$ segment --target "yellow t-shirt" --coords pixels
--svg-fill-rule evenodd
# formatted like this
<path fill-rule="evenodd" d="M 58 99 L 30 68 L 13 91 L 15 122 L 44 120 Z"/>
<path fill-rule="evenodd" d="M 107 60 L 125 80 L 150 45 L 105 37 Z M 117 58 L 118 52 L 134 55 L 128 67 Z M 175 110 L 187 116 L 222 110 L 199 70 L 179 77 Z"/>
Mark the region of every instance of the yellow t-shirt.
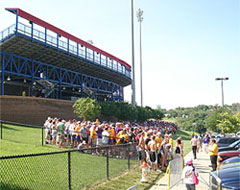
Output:
<path fill-rule="evenodd" d="M 96 129 L 92 129 L 90 133 L 90 135 L 92 139 L 96 139 L 97 138 L 97 134 L 95 130 Z"/>
<path fill-rule="evenodd" d="M 171 138 L 170 137 L 169 142 L 172 146 L 173 149 L 173 139 Z"/>
<path fill-rule="evenodd" d="M 79 133 L 79 132 L 82 127 L 79 125 L 77 125 L 77 127 L 75 129 L 77 135 L 80 136 L 82 135 Z"/>
<path fill-rule="evenodd" d="M 115 136 L 115 132 L 113 128 L 109 128 L 108 131 L 108 132 L 110 136 L 109 136 L 111 140 L 113 139 L 111 138 Z"/>
<path fill-rule="evenodd" d="M 217 156 L 218 154 L 218 145 L 215 143 L 211 145 L 209 149 L 209 156 Z"/>
<path fill-rule="evenodd" d="M 160 148 L 161 146 L 161 142 L 162 144 L 163 139 L 160 135 L 160 138 L 158 135 L 156 138 L 157 147 Z"/>

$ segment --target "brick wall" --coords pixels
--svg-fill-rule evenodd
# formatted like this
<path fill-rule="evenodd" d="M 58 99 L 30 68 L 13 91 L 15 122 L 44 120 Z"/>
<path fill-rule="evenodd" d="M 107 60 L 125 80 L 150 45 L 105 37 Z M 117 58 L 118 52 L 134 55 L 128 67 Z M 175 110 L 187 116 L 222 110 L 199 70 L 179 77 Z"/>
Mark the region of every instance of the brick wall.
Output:
<path fill-rule="evenodd" d="M 10 96 L 0 96 L 0 119 L 6 121 L 16 122 L 21 123 L 33 125 L 43 125 L 44 122 L 48 116 L 55 117 L 60 117 L 66 120 L 71 119 L 77 118 L 77 116 L 73 113 L 73 109 L 72 106 L 74 102 L 70 101 L 43 98 L 33 97 Z"/>

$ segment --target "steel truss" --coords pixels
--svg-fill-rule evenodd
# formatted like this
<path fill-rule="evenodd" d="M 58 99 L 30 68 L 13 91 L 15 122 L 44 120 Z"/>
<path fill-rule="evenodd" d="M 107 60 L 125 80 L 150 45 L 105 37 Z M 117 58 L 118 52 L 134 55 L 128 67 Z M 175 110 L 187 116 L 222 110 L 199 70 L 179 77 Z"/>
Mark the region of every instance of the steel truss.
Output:
<path fill-rule="evenodd" d="M 55 83 L 57 83 L 59 88 L 58 92 L 59 94 L 58 98 L 61 99 L 62 89 L 63 85 L 68 85 L 75 88 L 79 88 L 81 91 L 81 97 L 83 97 L 83 89 L 89 89 L 95 93 L 96 93 L 96 99 L 98 99 L 98 94 L 104 94 L 109 96 L 110 100 L 119 101 L 123 101 L 123 87 L 115 83 L 84 74 L 76 72 L 45 63 L 31 59 L 6 52 L 0 51 L 1 63 L 1 95 L 4 95 L 4 84 L 5 76 L 12 75 L 20 76 L 26 78 L 31 79 L 31 91 L 33 91 L 33 86 L 34 80 L 46 80 Z M 31 92 L 31 97 L 33 94 Z"/>

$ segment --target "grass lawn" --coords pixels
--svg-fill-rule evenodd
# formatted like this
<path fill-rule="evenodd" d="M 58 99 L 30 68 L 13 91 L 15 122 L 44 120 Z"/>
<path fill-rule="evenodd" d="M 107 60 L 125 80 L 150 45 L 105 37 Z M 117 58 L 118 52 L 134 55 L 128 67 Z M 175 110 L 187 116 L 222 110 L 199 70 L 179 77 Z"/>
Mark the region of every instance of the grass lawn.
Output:
<path fill-rule="evenodd" d="M 20 190 L 41 189 L 45 190 L 48 189 L 68 189 L 68 157 L 67 153 L 62 153 L 60 154 L 47 155 L 41 156 L 20 158 L 6 159 L 0 160 L 0 189 L 16 189 Z M 24 127 L 4 124 L 3 127 L 3 138 L 0 142 L 0 156 L 18 155 L 27 154 L 49 152 L 54 152 L 64 150 L 52 145 L 41 145 L 41 129 L 37 128 Z M 106 157 L 101 156 L 97 156 L 76 152 L 71 152 L 71 179 L 72 189 L 87 189 L 91 186 L 104 182 L 106 178 Z M 124 159 L 119 159 L 109 158 L 109 175 L 110 179 L 128 171 L 128 161 Z M 131 168 L 135 167 L 139 162 L 135 160 L 131 160 L 130 163 Z"/>
<path fill-rule="evenodd" d="M 131 160 L 131 170 L 128 172 L 127 160 L 110 158 L 109 160 L 110 172 L 110 181 L 106 181 L 106 157 L 94 156 L 77 152 L 73 152 L 71 155 L 71 179 L 72 189 L 86 189 L 101 190 L 126 189 L 138 183 L 138 189 L 148 189 L 160 179 L 165 173 L 151 172 L 149 176 L 149 183 L 144 184 L 140 182 L 141 176 L 141 170 L 138 166 L 139 162 L 135 160 Z M 0 189 L 16 189 L 20 190 L 41 189 L 45 190 L 48 189 L 68 189 L 68 157 L 67 152 L 63 154 L 58 154 L 42 156 L 4 160 L 0 160 Z M 54 152 L 62 150 L 55 146 L 49 145 L 41 146 L 41 129 L 35 128 L 16 126 L 4 124 L 3 127 L 3 138 L 0 142 L 0 156 L 17 155 L 37 153 L 48 152 Z M 174 141 L 177 137 L 182 136 L 184 147 L 184 153 L 187 154 L 191 149 L 190 141 L 192 133 L 180 130 L 174 135 Z"/>

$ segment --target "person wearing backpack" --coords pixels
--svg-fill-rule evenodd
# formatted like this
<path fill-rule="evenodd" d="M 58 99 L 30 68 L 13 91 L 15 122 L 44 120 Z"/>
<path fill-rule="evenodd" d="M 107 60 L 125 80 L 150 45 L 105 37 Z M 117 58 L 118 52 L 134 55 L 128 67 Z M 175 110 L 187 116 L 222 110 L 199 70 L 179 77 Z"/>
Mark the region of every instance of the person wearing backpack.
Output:
<path fill-rule="evenodd" d="M 198 174 L 198 170 L 193 166 L 193 162 L 192 158 L 187 158 L 186 160 L 186 164 L 183 170 L 182 174 L 182 178 L 186 187 L 186 190 L 195 190 L 196 188 L 197 183 L 198 185 L 198 178 L 197 180 Z"/>

